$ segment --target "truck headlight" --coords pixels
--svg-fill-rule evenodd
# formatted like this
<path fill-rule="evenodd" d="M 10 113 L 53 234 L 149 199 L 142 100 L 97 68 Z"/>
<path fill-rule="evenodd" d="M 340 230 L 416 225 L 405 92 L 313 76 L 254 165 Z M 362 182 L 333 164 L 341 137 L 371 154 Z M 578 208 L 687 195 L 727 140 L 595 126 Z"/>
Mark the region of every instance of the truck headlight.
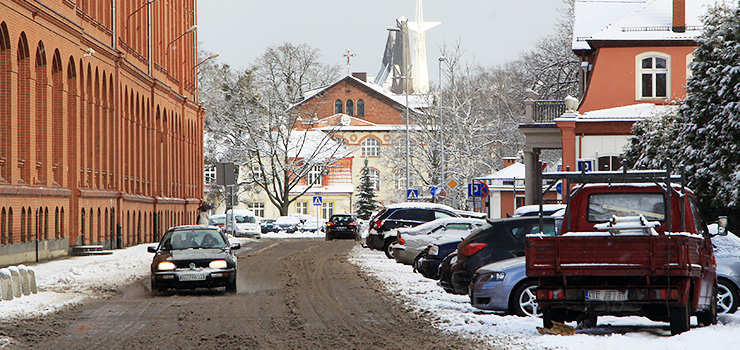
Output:
<path fill-rule="evenodd" d="M 175 264 L 169 261 L 163 261 L 165 262 L 160 262 L 157 267 L 158 270 L 162 271 L 166 271 L 173 270 L 176 268 Z"/>
<path fill-rule="evenodd" d="M 223 269 L 227 267 L 227 262 L 224 260 L 215 260 L 211 262 L 210 261 L 209 268 L 218 269 Z"/>

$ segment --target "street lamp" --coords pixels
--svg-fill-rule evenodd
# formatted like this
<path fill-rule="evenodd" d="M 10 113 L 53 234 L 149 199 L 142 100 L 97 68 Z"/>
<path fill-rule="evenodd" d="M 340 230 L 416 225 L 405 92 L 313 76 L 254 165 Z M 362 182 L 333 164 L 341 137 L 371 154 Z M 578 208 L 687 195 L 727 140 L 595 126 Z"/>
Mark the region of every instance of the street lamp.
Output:
<path fill-rule="evenodd" d="M 214 53 L 213 53 L 193 67 L 193 69 L 195 69 L 202 64 L 211 59 L 215 58 L 219 56 L 219 54 L 220 53 L 216 52 Z"/>
<path fill-rule="evenodd" d="M 440 188 L 444 187 L 444 155 L 443 130 L 442 126 L 443 122 L 442 109 L 442 95 L 443 91 L 442 86 L 442 63 L 448 60 L 443 56 L 438 58 L 439 64 L 439 102 L 438 100 L 439 108 L 439 114 L 438 112 L 439 120 L 439 133 L 440 151 L 439 149 L 440 157 Z"/>
<path fill-rule="evenodd" d="M 168 43 L 167 48 L 172 44 L 183 36 L 190 33 L 195 32 L 193 31 L 197 30 L 197 25 L 193 25 L 184 32 L 178 36 Z M 168 50 L 165 51 L 168 52 Z"/>
<path fill-rule="evenodd" d="M 404 76 L 405 84 L 405 118 L 406 140 L 406 190 L 408 191 L 410 188 L 410 145 L 409 116 L 409 76 L 410 66 L 407 60 L 410 59 L 409 42 L 408 33 L 402 29 L 407 23 L 408 20 L 402 17 L 397 20 L 397 26 L 395 27 L 388 28 L 389 31 L 399 32 L 405 36 L 406 41 L 404 42 L 406 47 L 406 60 L 402 60 L 406 67 Z"/>

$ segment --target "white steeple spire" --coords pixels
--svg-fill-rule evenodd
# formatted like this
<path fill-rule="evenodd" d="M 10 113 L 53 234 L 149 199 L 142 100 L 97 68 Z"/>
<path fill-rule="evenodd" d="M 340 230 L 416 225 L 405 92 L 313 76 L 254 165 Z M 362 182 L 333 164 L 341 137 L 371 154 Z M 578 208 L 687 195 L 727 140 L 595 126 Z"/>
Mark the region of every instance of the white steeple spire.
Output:
<path fill-rule="evenodd" d="M 423 15 L 423 7 L 422 0 L 417 0 L 416 17 L 414 22 L 408 21 L 408 28 L 414 32 L 414 55 L 412 67 L 412 81 L 413 86 L 412 90 L 416 93 L 429 93 L 429 81 L 426 50 L 426 31 L 440 24 L 440 22 L 424 22 Z"/>

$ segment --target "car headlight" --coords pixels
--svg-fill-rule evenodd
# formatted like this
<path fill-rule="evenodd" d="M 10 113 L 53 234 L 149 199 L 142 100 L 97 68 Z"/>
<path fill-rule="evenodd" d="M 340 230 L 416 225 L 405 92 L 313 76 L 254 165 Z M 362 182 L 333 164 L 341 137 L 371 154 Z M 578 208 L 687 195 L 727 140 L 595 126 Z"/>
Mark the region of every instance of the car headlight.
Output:
<path fill-rule="evenodd" d="M 436 245 L 431 245 L 428 250 L 427 255 L 430 256 L 437 256 L 439 253 L 439 247 Z"/>
<path fill-rule="evenodd" d="M 211 262 L 210 261 L 209 268 L 219 269 L 222 269 L 227 267 L 227 262 L 224 260 L 215 260 Z"/>
<path fill-rule="evenodd" d="M 173 270 L 177 267 L 176 266 L 174 263 L 167 261 L 163 261 L 165 262 L 160 262 L 157 267 L 158 270 L 163 271 Z"/>
<path fill-rule="evenodd" d="M 504 280 L 507 273 L 503 272 L 489 272 L 487 273 L 483 273 L 479 279 L 479 282 L 499 282 Z"/>

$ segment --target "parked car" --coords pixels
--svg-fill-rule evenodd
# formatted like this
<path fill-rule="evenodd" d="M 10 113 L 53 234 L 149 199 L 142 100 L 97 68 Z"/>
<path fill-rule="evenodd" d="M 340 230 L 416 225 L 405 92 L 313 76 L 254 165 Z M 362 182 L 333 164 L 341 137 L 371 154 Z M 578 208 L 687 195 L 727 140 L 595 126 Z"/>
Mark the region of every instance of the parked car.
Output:
<path fill-rule="evenodd" d="M 235 293 L 237 289 L 237 261 L 234 252 L 242 247 L 239 243 L 230 244 L 226 235 L 216 227 L 191 225 L 170 228 L 164 235 L 158 246 L 149 246 L 147 250 L 151 253 L 155 253 L 151 266 L 151 290 L 154 295 L 163 295 L 170 289 L 188 289 L 225 287 L 226 293 Z"/>
<path fill-rule="evenodd" d="M 218 227 L 223 228 L 225 227 L 226 219 L 226 215 L 224 214 L 217 214 L 209 217 L 209 226 L 214 226 Z"/>
<path fill-rule="evenodd" d="M 520 207 L 514 210 L 513 217 L 530 216 L 539 216 L 540 209 L 540 205 L 526 205 Z M 564 211 L 566 207 L 566 204 L 545 204 L 542 208 L 542 212 L 544 216 L 550 216 L 555 214 L 560 211 L 563 211 L 555 216 L 560 216 L 564 215 Z"/>
<path fill-rule="evenodd" d="M 457 257 L 458 253 L 457 249 L 445 256 L 440 263 L 438 271 L 439 279 L 437 283 L 440 287 L 444 289 L 447 293 L 456 294 L 460 294 L 462 293 L 456 292 L 451 280 L 452 278 L 452 267 L 457 261 Z"/>
<path fill-rule="evenodd" d="M 540 232 L 540 217 L 529 216 L 525 217 L 510 218 L 491 221 L 484 227 L 474 232 L 459 244 L 458 249 L 457 262 L 451 267 L 451 282 L 457 294 L 468 294 L 468 289 L 474 273 L 481 267 L 487 264 L 502 260 L 524 255 L 526 238 L 527 234 Z M 543 218 L 543 228 L 542 233 L 546 235 L 556 235 L 562 221 L 562 217 L 547 216 Z"/>
<path fill-rule="evenodd" d="M 736 312 L 740 303 L 740 238 L 730 232 L 725 236 L 717 236 L 717 224 L 712 224 L 708 225 L 709 233 L 715 235 L 711 237 L 714 248 L 714 252 L 717 265 L 718 294 L 717 299 L 718 304 L 717 311 L 718 315 Z"/>
<path fill-rule="evenodd" d="M 275 232 L 282 232 L 293 233 L 301 228 L 302 224 L 300 219 L 296 217 L 290 216 L 282 216 L 277 218 L 273 225 L 275 229 Z"/>
<path fill-rule="evenodd" d="M 393 251 L 389 246 L 397 240 L 394 230 L 401 227 L 412 227 L 441 218 L 450 217 L 461 217 L 467 213 L 442 204 L 427 203 L 407 202 L 387 206 L 383 208 L 373 217 L 369 223 L 369 230 L 366 239 L 366 245 L 370 248 L 379 250 L 383 250 L 388 258 L 393 258 Z M 471 213 L 469 215 L 480 215 Z"/>
<path fill-rule="evenodd" d="M 260 221 L 261 233 L 266 234 L 264 233 L 274 232 L 276 231 L 274 225 L 274 221 L 275 223 L 276 219 L 268 218 L 261 218 Z"/>
<path fill-rule="evenodd" d="M 333 214 L 326 223 L 325 232 L 326 240 L 332 240 L 336 238 L 349 238 L 357 240 L 359 239 L 359 224 L 355 215 L 351 214 Z"/>
<path fill-rule="evenodd" d="M 400 228 L 396 231 L 397 242 L 392 245 L 393 255 L 396 261 L 407 265 L 412 265 L 417 268 L 416 263 L 421 257 L 424 250 L 431 244 L 447 242 L 459 242 L 466 237 L 475 229 L 485 224 L 485 220 L 468 218 L 454 217 L 439 219 L 413 227 L 405 228 Z"/>
<path fill-rule="evenodd" d="M 477 270 L 473 277 L 469 290 L 470 301 L 473 306 L 480 309 L 499 311 L 520 316 L 540 317 L 543 313 L 538 306 L 536 298 L 537 279 L 526 277 L 526 257 L 516 257 L 485 265 Z"/>
<path fill-rule="evenodd" d="M 322 219 L 318 219 L 313 217 L 310 218 L 305 220 L 302 225 L 301 228 L 302 231 L 310 232 L 323 231 L 324 229 L 324 225 L 326 224 L 326 220 Z"/>
<path fill-rule="evenodd" d="M 417 272 L 421 273 L 424 277 L 437 280 L 440 279 L 440 266 L 442 262 L 448 255 L 456 250 L 460 242 L 456 241 L 430 245 L 423 253 L 417 264 Z"/>
<path fill-rule="evenodd" d="M 226 212 L 226 225 L 225 229 L 228 233 L 232 233 L 236 237 L 244 237 L 261 238 L 261 228 L 259 220 L 251 210 L 245 209 L 231 209 Z"/>

